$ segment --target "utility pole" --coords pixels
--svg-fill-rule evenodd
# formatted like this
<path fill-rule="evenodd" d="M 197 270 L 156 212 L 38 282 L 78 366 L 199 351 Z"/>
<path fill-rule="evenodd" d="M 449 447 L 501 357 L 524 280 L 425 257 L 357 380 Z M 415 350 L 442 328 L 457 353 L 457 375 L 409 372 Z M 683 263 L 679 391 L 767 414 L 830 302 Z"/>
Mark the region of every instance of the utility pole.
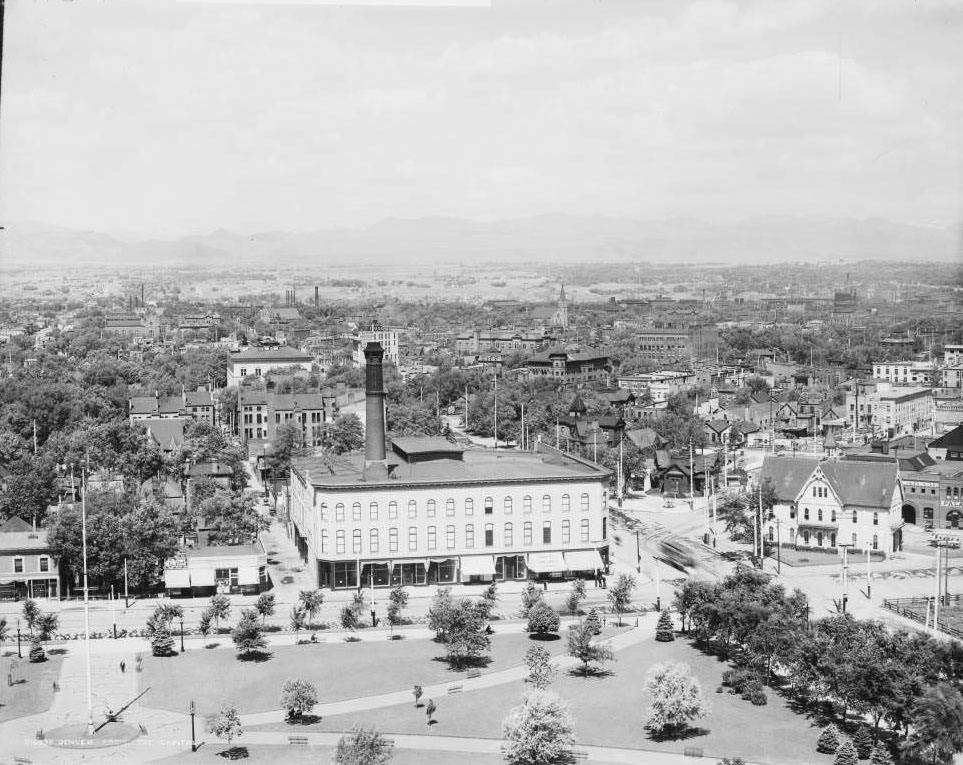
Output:
<path fill-rule="evenodd" d="M 871 553 L 869 547 L 867 547 L 866 554 L 867 580 L 867 598 L 871 598 L 872 586 L 871 563 Z"/>
<path fill-rule="evenodd" d="M 83 474 L 82 519 L 82 547 L 83 569 L 84 614 L 85 634 L 85 656 L 87 688 L 87 708 L 88 713 L 87 732 L 87 737 L 93 737 L 94 731 L 92 708 L 92 685 L 90 645 L 89 606 L 89 596 L 87 556 L 86 521 L 86 469 Z"/>
<path fill-rule="evenodd" d="M 842 613 L 847 613 L 848 593 L 848 548 L 852 545 L 849 543 L 841 543 L 837 545 L 842 549 Z"/>
<path fill-rule="evenodd" d="M 781 575 L 781 546 L 780 523 L 780 518 L 775 519 L 777 542 L 777 575 Z"/>
<path fill-rule="evenodd" d="M 127 558 L 125 555 L 124 562 L 124 581 L 125 603 L 125 611 L 129 606 L 128 574 Z"/>
<path fill-rule="evenodd" d="M 933 627 L 934 633 L 939 632 L 939 624 L 938 620 L 939 616 L 941 592 L 940 594 L 941 584 L 940 566 L 941 556 L 941 547 L 937 545 L 936 549 L 935 590 L 933 616 Z"/>
<path fill-rule="evenodd" d="M 694 505 L 694 468 L 693 449 L 692 438 L 690 435 L 689 442 L 689 463 L 690 471 L 689 475 L 690 483 L 690 489 L 689 493 L 690 501 L 690 510 Z"/>
<path fill-rule="evenodd" d="M 493 398 L 494 402 L 494 447 L 497 452 L 498 445 L 497 420 L 497 369 L 494 378 L 494 394 Z"/>

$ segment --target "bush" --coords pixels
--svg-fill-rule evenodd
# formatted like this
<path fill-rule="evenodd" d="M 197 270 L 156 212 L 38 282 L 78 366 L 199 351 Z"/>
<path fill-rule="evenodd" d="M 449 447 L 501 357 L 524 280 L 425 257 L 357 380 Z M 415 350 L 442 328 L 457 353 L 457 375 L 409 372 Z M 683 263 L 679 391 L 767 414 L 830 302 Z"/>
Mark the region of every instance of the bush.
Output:
<path fill-rule="evenodd" d="M 37 663 L 46 661 L 47 657 L 43 646 L 41 642 L 38 638 L 34 638 L 31 642 L 31 645 L 29 653 L 29 661 L 32 663 Z"/>
<path fill-rule="evenodd" d="M 597 635 L 601 633 L 601 621 L 595 608 L 591 608 L 586 618 L 586 623 L 592 627 L 592 634 Z"/>
<path fill-rule="evenodd" d="M 860 726 L 857 730 L 853 738 L 853 742 L 859 759 L 862 760 L 869 758 L 873 748 L 873 737 L 868 727 L 864 726 Z"/>
<path fill-rule="evenodd" d="M 893 765 L 894 762 L 889 750 L 882 742 L 878 742 L 872 749 L 870 757 L 870 765 Z"/>
<path fill-rule="evenodd" d="M 831 724 L 823 729 L 818 738 L 816 748 L 818 752 L 825 754 L 835 754 L 840 745 L 838 728 Z"/>
<path fill-rule="evenodd" d="M 539 635 L 544 635 L 550 633 L 557 633 L 560 625 L 560 618 L 558 612 L 542 600 L 537 600 L 528 610 L 528 617 L 527 632 Z"/>
<path fill-rule="evenodd" d="M 749 696 L 748 699 L 752 704 L 758 706 L 762 706 L 767 704 L 767 697 L 764 691 L 760 688 Z"/>
<path fill-rule="evenodd" d="M 655 638 L 657 642 L 670 642 L 674 640 L 674 632 L 671 617 L 667 609 L 662 611 L 657 625 Z"/>
<path fill-rule="evenodd" d="M 168 629 L 165 626 L 161 625 L 155 628 L 151 641 L 152 656 L 163 657 L 167 657 L 175 654 L 174 645 L 174 641 Z"/>
<path fill-rule="evenodd" d="M 856 749 L 852 741 L 847 738 L 838 749 L 834 761 L 834 765 L 858 765 L 858 759 Z"/>

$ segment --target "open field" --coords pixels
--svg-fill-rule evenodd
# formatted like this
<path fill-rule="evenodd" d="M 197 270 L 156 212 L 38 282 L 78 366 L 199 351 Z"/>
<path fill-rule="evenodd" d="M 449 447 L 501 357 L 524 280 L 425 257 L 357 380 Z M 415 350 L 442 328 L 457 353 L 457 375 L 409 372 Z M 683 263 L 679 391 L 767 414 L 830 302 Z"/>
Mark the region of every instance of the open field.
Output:
<path fill-rule="evenodd" d="M 59 678 L 64 656 L 62 649 L 53 649 L 53 653 L 48 649 L 48 661 L 30 664 L 24 650 L 24 658 L 18 659 L 15 652 L 7 652 L 0 660 L 0 718 L 1 722 L 43 712 L 50 708 L 55 692 L 52 684 Z M 13 685 L 8 685 L 8 677 L 12 679 Z"/>

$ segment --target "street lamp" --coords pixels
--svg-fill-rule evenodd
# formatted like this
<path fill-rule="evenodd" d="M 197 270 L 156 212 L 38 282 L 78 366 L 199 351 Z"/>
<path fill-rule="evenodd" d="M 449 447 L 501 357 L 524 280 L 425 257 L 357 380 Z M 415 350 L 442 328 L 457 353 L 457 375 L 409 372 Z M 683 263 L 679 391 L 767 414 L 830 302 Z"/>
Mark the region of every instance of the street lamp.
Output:
<path fill-rule="evenodd" d="M 184 636 L 183 617 L 180 617 L 179 622 L 180 620 L 180 640 L 181 644 L 180 651 L 182 654 L 185 650 L 184 643 Z"/>
<path fill-rule="evenodd" d="M 839 543 L 837 546 L 842 549 L 842 584 L 843 588 L 842 599 L 842 612 L 844 615 L 847 611 L 848 593 L 848 557 L 847 553 L 849 547 L 854 546 L 850 543 Z"/>
<path fill-rule="evenodd" d="M 190 702 L 191 732 L 192 741 L 191 745 L 191 749 L 192 753 L 196 752 L 197 748 L 195 734 L 195 703 L 193 699 Z"/>
<path fill-rule="evenodd" d="M 18 618 L 17 623 L 17 634 L 18 654 L 18 658 L 22 658 L 21 645 L 21 628 L 20 621 Z"/>

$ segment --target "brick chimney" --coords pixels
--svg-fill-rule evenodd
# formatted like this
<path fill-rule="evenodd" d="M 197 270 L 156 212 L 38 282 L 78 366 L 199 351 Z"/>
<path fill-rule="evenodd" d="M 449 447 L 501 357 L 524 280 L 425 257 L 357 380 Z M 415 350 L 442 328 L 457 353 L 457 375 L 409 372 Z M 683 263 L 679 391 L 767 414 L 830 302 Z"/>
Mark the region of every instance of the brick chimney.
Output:
<path fill-rule="evenodd" d="M 379 342 L 369 342 L 363 350 L 366 362 L 365 373 L 366 402 L 365 435 L 365 478 L 375 480 L 387 477 L 387 470 L 385 440 L 386 436 L 385 425 L 385 397 L 383 377 L 383 364 L 384 350 Z"/>

